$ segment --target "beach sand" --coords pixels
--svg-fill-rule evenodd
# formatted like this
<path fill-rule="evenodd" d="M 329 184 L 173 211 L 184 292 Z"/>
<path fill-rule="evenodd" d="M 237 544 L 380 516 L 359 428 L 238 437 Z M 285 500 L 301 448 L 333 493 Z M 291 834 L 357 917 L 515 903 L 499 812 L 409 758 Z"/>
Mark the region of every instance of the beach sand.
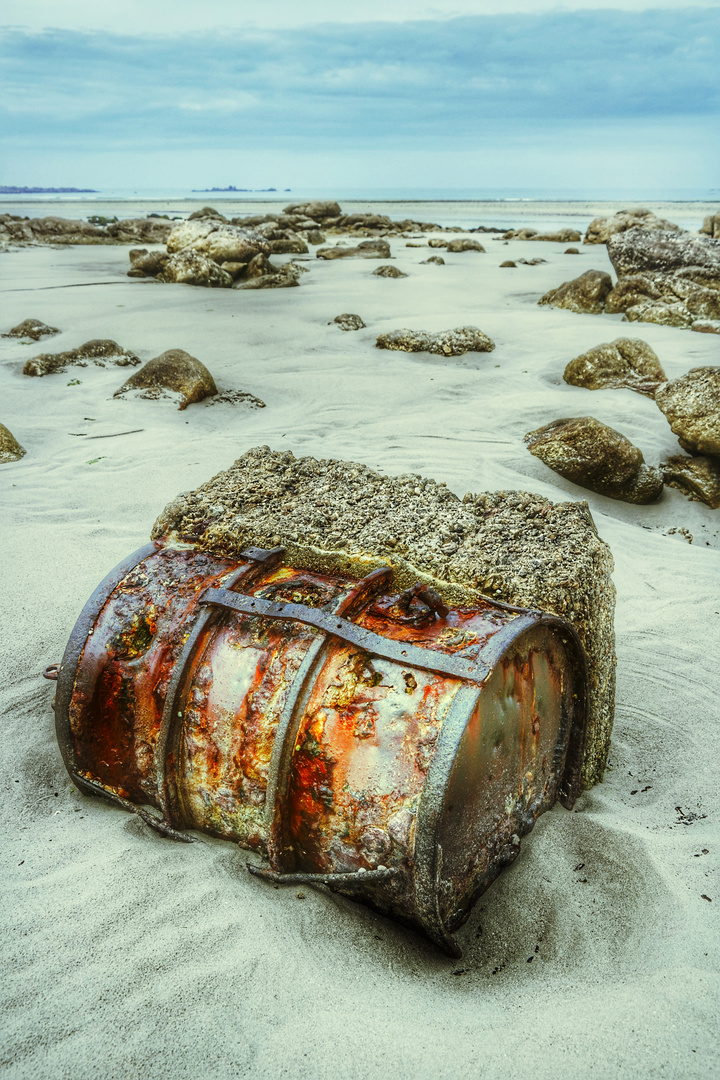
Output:
<path fill-rule="evenodd" d="M 28 451 L 21 461 L 0 467 L 3 511 L 2 669 L 2 1009 L 0 1057 L 7 1078 L 202 1079 L 206 1077 L 443 1078 L 709 1077 L 717 1068 L 720 879 L 717 774 L 720 515 L 668 488 L 659 504 L 635 507 L 585 491 L 551 472 L 522 445 L 523 434 L 559 417 L 591 414 L 628 436 L 654 464 L 679 448 L 655 402 L 626 390 L 589 392 L 563 383 L 565 363 L 594 345 L 623 336 L 641 337 L 654 348 L 669 378 L 720 360 L 717 336 L 536 306 L 541 294 L 588 269 L 610 270 L 605 247 L 581 247 L 581 256 L 564 255 L 565 244 L 481 240 L 488 253 L 442 254 L 446 266 L 420 265 L 433 251 L 391 239 L 393 260 L 408 276 L 400 281 L 375 277 L 373 260 L 309 261 L 300 288 L 263 291 L 210 290 L 127 278 L 126 248 L 28 248 L 1 255 L 2 331 L 31 316 L 64 331 L 36 345 L 0 339 L 0 419 Z M 344 898 L 308 888 L 272 888 L 245 872 L 246 854 L 222 841 L 175 845 L 113 806 L 78 794 L 65 772 L 55 740 L 51 684 L 40 677 L 45 666 L 58 661 L 84 601 L 111 567 L 147 540 L 155 517 L 178 492 L 198 486 L 250 447 L 264 444 L 303 455 L 360 461 L 391 474 L 413 471 L 444 481 L 455 492 L 519 488 L 557 500 L 586 499 L 616 561 L 618 688 L 614 737 L 605 782 L 582 796 L 571 813 L 558 806 L 541 818 L 518 858 L 482 898 L 458 938 L 464 958 L 453 962 L 411 932 Z M 244 389 L 265 401 L 267 408 L 201 403 L 179 412 L 170 401 L 112 399 L 129 370 L 89 366 L 38 379 L 21 375 L 26 358 L 75 347 L 92 338 L 112 338 L 145 361 L 170 348 L 183 348 L 208 366 L 220 389 Z M 403 327 L 434 331 L 476 324 L 497 343 L 494 352 L 451 358 L 375 350 L 376 334 Z M 360 314 L 368 328 L 347 333 L 328 323 L 342 311 Z M 500 270 L 502 260 L 541 256 L 547 264 Z"/>

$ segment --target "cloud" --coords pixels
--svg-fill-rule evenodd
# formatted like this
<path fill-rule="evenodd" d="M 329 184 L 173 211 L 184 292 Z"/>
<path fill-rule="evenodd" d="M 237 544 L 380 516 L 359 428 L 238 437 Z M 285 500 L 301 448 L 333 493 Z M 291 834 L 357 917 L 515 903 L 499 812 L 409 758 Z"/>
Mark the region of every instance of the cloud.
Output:
<path fill-rule="evenodd" d="M 717 7 L 640 12 L 555 10 L 544 14 L 464 17 L 449 20 L 303 27 L 281 31 L 253 29 L 137 37 L 99 32 L 10 30 L 4 33 L 0 116 L 9 146 L 118 150 L 125 148 L 294 148 L 311 141 L 317 147 L 347 149 L 428 145 L 450 148 L 475 144 L 485 136 L 544 124 L 551 128 L 624 120 L 658 121 L 680 117 L 707 118 L 720 116 L 720 67 L 717 63 L 720 17 Z"/>

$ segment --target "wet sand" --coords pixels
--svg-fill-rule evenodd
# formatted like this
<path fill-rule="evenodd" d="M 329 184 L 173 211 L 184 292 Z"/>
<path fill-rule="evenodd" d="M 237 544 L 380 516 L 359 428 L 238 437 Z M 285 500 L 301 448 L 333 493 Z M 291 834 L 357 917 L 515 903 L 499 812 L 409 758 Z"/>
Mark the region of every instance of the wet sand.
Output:
<path fill-rule="evenodd" d="M 628 391 L 585 391 L 562 382 L 565 363 L 590 347 L 620 336 L 640 337 L 654 348 L 669 377 L 720 361 L 720 338 L 536 306 L 540 294 L 587 269 L 610 269 L 604 247 L 580 247 L 581 256 L 563 255 L 566 245 L 481 239 L 488 253 L 445 254 L 390 240 L 394 261 L 409 277 L 397 281 L 374 277 L 372 260 L 309 261 L 300 288 L 250 292 L 202 289 L 127 278 L 126 248 L 30 248 L 1 255 L 2 331 L 31 316 L 62 328 L 62 334 L 31 346 L 0 338 L 0 419 L 28 451 L 22 461 L 1 467 L 4 567 L 0 701 L 3 717 L 2 889 L 3 1011 L 0 1058 L 9 1077 L 137 1078 L 313 1076 L 317 1078 L 444 1077 L 562 1078 L 620 1076 L 706 1077 L 715 1071 L 719 995 L 717 745 L 720 514 L 669 489 L 655 506 L 629 506 L 580 489 L 546 469 L 521 443 L 524 433 L 561 416 L 593 415 L 627 435 L 653 464 L 679 447 L 655 402 Z M 273 889 L 246 874 L 244 853 L 221 841 L 173 845 L 115 807 L 81 796 L 68 780 L 57 748 L 45 666 L 60 660 L 70 629 L 89 594 L 115 563 L 147 540 L 155 516 L 176 493 L 196 486 L 260 443 L 302 454 L 358 460 L 392 474 L 412 471 L 443 480 L 456 492 L 519 488 L 558 500 L 586 499 L 616 559 L 618 688 L 614 736 L 606 782 L 583 795 L 572 814 L 558 807 L 541 819 L 513 866 L 487 892 L 458 936 L 465 956 L 450 961 L 412 933 L 343 898 L 311 889 Z M 88 367 L 38 379 L 21 375 L 27 357 L 69 349 L 97 337 L 110 337 L 146 360 L 169 348 L 183 348 L 207 364 L 220 389 L 245 389 L 268 407 L 200 403 L 180 412 L 170 402 L 112 399 L 129 369 Z M 375 350 L 375 336 L 402 327 L 433 331 L 476 324 L 497 343 L 494 352 L 450 358 Z M 368 328 L 348 333 L 328 323 L 340 312 L 358 312 Z M 539 256 L 548 264 L 500 270 L 502 260 Z M 419 265 L 437 252 L 447 266 Z M 392 215 L 415 216 L 412 203 Z"/>

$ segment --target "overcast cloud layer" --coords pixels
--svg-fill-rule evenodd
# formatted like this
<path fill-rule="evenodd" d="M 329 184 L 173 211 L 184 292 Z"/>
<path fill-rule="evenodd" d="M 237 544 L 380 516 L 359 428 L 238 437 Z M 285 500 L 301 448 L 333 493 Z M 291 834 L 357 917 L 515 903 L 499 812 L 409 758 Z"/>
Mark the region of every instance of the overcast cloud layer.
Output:
<path fill-rule="evenodd" d="M 664 123 L 695 132 L 697 160 L 716 161 L 720 110 L 720 9 L 694 8 L 645 12 L 595 11 L 474 17 L 409 23 L 372 23 L 135 37 L 104 32 L 6 30 L 3 36 L 1 114 L 13 178 L 3 169 L 3 182 L 17 182 L 24 156 L 35 161 L 39 151 L 87 156 L 132 151 L 232 152 L 287 154 L 372 151 L 381 167 L 384 151 L 448 151 L 482 147 L 483 139 L 513 138 L 542 124 L 561 137 L 563 130 L 581 133 L 616 122 L 625 132 L 632 124 L 655 132 L 660 140 Z"/>

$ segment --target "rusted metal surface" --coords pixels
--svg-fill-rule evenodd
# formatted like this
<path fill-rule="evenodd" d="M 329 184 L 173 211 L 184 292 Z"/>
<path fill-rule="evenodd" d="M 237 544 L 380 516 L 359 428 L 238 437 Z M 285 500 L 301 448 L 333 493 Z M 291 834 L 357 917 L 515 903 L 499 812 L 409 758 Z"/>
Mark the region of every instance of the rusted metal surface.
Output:
<path fill-rule="evenodd" d="M 451 933 L 466 919 L 476 898 L 519 852 L 520 838 L 557 799 L 569 807 L 578 793 L 585 730 L 586 675 L 583 649 L 570 625 L 558 618 L 493 602 L 449 609 L 434 591 L 421 584 L 399 596 L 390 592 L 391 569 L 379 569 L 361 581 L 281 566 L 283 552 L 249 548 L 239 562 L 180 544 L 155 543 L 136 552 L 99 585 L 77 622 L 60 666 L 55 708 L 58 738 L 67 768 L 83 791 L 106 796 L 168 836 L 188 841 L 187 828 L 213 834 L 266 857 L 270 869 L 250 868 L 273 881 L 322 883 L 421 929 L 448 954 L 460 955 Z"/>

